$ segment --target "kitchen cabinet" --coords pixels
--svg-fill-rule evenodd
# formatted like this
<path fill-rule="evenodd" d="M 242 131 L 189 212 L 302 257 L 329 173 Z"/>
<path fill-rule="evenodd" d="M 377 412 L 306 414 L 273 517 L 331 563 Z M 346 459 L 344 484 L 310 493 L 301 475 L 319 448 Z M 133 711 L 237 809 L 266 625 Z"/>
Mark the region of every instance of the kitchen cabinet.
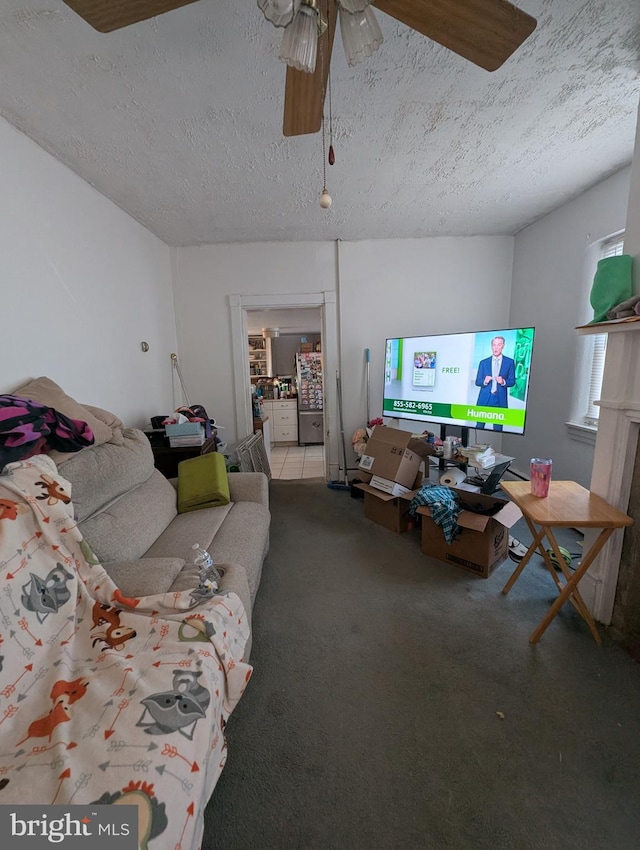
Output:
<path fill-rule="evenodd" d="M 271 433 L 272 445 L 298 444 L 297 399 L 284 399 L 282 400 L 263 400 L 263 407 L 265 415 L 269 416 L 272 426 Z"/>
<path fill-rule="evenodd" d="M 249 335 L 248 340 L 248 348 L 249 370 L 252 381 L 261 377 L 269 376 L 272 374 L 271 355 L 271 340 L 263 338 L 261 335 Z"/>

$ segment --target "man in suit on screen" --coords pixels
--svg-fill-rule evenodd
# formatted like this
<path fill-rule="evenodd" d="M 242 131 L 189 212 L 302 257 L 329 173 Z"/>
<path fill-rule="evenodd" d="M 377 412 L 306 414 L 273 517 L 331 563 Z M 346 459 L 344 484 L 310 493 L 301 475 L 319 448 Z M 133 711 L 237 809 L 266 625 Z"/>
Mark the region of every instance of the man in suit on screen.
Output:
<path fill-rule="evenodd" d="M 501 336 L 496 336 L 491 341 L 492 356 L 480 361 L 475 382 L 476 386 L 480 387 L 477 402 L 477 406 L 490 407 L 508 407 L 508 388 L 513 387 L 516 381 L 515 362 L 512 358 L 507 357 L 502 354 L 505 343 L 505 338 Z M 502 425 L 494 423 L 493 430 L 502 431 Z M 477 423 L 475 427 L 479 429 L 485 429 L 485 423 Z"/>

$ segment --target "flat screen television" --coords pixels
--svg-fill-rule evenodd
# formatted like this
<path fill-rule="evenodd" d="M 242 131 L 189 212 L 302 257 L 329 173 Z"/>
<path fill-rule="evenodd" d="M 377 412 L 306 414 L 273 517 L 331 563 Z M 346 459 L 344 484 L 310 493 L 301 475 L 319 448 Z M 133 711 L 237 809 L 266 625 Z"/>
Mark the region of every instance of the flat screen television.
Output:
<path fill-rule="evenodd" d="M 535 329 L 531 327 L 462 333 L 430 335 L 387 339 L 384 372 L 383 417 L 404 419 L 523 434 L 525 430 L 530 372 Z"/>

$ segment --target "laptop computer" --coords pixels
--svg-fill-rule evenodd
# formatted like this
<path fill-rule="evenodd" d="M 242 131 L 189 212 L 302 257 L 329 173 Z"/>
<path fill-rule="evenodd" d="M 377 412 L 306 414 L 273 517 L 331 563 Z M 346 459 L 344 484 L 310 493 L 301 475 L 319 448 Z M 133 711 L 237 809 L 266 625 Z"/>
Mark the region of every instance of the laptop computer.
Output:
<path fill-rule="evenodd" d="M 499 488 L 500 480 L 510 465 L 511 459 L 492 466 L 489 475 L 485 478 L 479 475 L 469 477 L 465 479 L 467 483 L 474 484 L 480 487 L 480 493 L 486 495 L 491 495 Z"/>

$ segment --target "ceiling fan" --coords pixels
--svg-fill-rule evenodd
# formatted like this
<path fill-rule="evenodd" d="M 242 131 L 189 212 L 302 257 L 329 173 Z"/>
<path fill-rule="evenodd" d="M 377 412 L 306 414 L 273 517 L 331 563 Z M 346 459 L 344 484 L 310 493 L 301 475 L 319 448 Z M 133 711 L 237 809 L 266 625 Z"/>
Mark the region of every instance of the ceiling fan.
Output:
<path fill-rule="evenodd" d="M 349 38 L 344 26 L 353 31 L 355 40 L 361 39 L 361 32 L 367 27 L 367 18 L 377 33 L 355 60 L 352 64 L 378 47 L 383 38 L 372 14 L 371 5 L 486 70 L 495 71 L 513 54 L 535 29 L 537 23 L 535 19 L 506 0 L 372 0 L 258 0 L 258 4 L 271 22 L 286 29 L 280 56 L 288 64 L 286 76 L 283 131 L 285 137 L 320 132 L 330 61 L 337 21 L 340 16 L 344 44 Z M 190 4 L 198 0 L 63 0 L 66 4 L 98 31 L 110 32 Z M 304 70 L 299 70 L 300 63 L 289 64 L 289 56 L 283 55 L 284 41 L 291 34 L 299 16 L 313 17 L 313 28 L 318 31 L 317 48 L 313 50 L 313 62 Z"/>

